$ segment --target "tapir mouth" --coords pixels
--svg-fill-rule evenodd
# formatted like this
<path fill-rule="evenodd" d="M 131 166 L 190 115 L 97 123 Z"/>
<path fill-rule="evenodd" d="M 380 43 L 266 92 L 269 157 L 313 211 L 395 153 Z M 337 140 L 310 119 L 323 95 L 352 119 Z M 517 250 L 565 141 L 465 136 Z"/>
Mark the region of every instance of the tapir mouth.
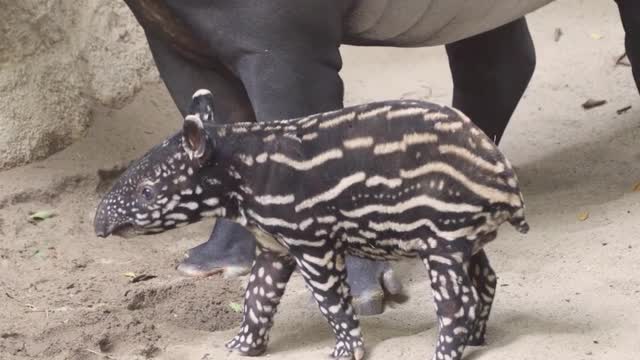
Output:
<path fill-rule="evenodd" d="M 118 224 L 114 226 L 109 226 L 104 229 L 96 229 L 96 235 L 99 237 L 105 238 L 111 235 L 126 238 L 130 238 L 134 237 L 143 233 L 143 232 L 131 223 L 121 223 L 123 224 Z"/>
<path fill-rule="evenodd" d="M 115 236 L 121 237 L 127 239 L 135 237 L 143 233 L 135 226 L 129 223 L 125 223 L 116 227 L 112 232 L 111 234 Z"/>

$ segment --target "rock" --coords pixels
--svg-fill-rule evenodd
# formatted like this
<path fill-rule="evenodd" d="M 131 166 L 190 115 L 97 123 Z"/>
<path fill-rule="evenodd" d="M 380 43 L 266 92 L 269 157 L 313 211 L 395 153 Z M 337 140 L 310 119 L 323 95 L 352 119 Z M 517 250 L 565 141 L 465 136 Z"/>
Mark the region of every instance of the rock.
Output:
<path fill-rule="evenodd" d="M 90 124 L 92 107 L 99 105 L 117 107 L 124 105 L 144 83 L 158 78 L 143 32 L 122 0 L 23 0 L 0 2 L 0 169 L 12 167 L 45 157 L 64 148 L 83 135 Z"/>

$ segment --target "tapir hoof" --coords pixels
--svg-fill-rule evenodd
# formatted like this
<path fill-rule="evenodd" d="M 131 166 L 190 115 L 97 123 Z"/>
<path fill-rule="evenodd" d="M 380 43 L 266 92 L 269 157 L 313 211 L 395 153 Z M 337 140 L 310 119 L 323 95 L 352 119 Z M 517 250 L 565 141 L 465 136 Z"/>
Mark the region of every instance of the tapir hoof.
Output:
<path fill-rule="evenodd" d="M 330 354 L 329 358 L 331 359 L 344 360 L 363 360 L 365 356 L 365 351 L 363 347 L 358 347 L 349 352 L 341 351 L 340 354 L 336 354 L 336 350 Z"/>

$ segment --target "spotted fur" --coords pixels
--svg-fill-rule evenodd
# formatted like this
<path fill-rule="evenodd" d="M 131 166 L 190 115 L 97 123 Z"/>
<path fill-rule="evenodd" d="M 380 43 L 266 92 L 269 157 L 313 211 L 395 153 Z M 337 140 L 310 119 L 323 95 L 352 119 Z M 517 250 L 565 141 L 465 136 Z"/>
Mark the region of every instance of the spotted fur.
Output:
<path fill-rule="evenodd" d="M 153 149 L 122 176 L 102 201 L 96 214 L 96 232 L 103 236 L 121 232 L 156 233 L 210 216 L 232 218 L 247 226 L 258 238 L 258 252 L 247 286 L 241 330 L 226 346 L 249 356 L 264 353 L 277 307 L 291 273 L 297 266 L 337 338 L 332 356 L 361 359 L 365 354 L 358 318 L 352 306 L 349 286 L 346 281 L 345 253 L 372 259 L 397 259 L 419 256 L 426 265 L 435 300 L 439 324 L 439 333 L 434 359 L 461 359 L 465 345 L 482 345 L 496 286 L 496 278 L 482 247 L 496 237 L 498 227 L 507 220 L 521 232 L 529 230 L 524 215 L 524 205 L 514 170 L 493 143 L 461 113 L 451 108 L 420 101 L 394 101 L 368 104 L 302 118 L 262 123 L 219 125 L 213 119 L 212 94 L 202 90 L 194 95 L 191 112 L 185 119 L 183 130 Z"/>

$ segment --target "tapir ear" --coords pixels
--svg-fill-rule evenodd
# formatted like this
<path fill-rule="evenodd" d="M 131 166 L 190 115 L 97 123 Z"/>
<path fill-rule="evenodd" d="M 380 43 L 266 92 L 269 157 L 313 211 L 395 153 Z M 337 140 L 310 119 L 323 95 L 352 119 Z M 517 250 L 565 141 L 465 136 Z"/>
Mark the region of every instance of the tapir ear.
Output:
<path fill-rule="evenodd" d="M 183 146 L 190 159 L 199 159 L 203 157 L 205 153 L 207 141 L 207 136 L 202 122 L 198 116 L 192 115 L 186 115 L 183 126 Z"/>
<path fill-rule="evenodd" d="M 205 89 L 200 89 L 193 94 L 191 103 L 187 112 L 191 115 L 199 116 L 200 120 L 204 123 L 214 121 L 214 115 L 213 111 L 214 107 L 213 100 L 213 95 L 209 90 Z"/>

